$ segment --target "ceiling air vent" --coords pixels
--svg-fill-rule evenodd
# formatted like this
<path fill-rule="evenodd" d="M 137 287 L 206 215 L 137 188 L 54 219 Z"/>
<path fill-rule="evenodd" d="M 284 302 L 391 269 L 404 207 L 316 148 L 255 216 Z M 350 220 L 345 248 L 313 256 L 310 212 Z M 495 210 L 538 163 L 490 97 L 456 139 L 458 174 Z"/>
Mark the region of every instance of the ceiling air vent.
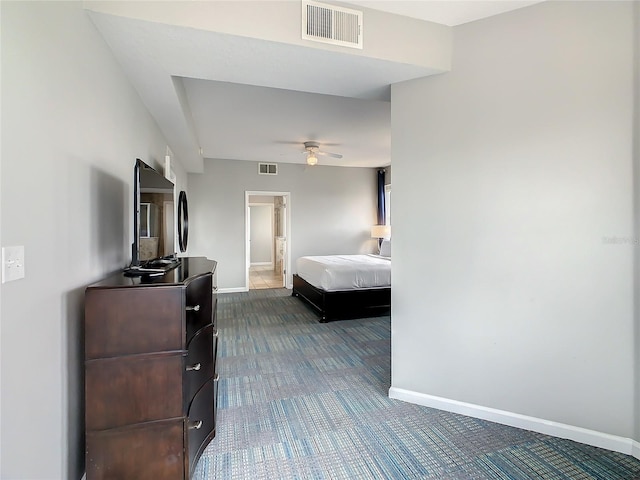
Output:
<path fill-rule="evenodd" d="M 261 175 L 277 175 L 277 164 L 265 163 L 259 163 L 258 166 L 258 173 Z"/>
<path fill-rule="evenodd" d="M 362 26 L 363 22 L 363 12 L 355 10 L 311 1 L 302 0 L 302 39 L 361 49 L 363 48 Z"/>

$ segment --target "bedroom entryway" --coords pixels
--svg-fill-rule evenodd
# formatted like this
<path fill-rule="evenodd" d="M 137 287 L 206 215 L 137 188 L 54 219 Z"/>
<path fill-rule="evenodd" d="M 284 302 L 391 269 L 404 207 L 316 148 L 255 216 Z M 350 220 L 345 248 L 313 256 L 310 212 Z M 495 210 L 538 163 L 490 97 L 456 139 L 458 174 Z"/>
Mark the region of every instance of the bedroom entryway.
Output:
<path fill-rule="evenodd" d="M 245 252 L 246 290 L 291 287 L 292 281 L 288 266 L 290 262 L 290 192 L 275 192 L 247 191 L 245 195 Z"/>

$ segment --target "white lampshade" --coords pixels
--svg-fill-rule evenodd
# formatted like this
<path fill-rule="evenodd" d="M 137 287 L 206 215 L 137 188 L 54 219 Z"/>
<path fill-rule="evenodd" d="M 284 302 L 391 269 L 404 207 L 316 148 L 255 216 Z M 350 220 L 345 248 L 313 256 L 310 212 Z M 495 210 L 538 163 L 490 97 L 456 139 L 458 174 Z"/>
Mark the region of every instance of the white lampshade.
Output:
<path fill-rule="evenodd" d="M 374 238 L 390 238 L 391 233 L 391 229 L 390 226 L 386 225 L 374 225 L 371 229 L 371 237 Z"/>
<path fill-rule="evenodd" d="M 307 157 L 307 164 L 312 166 L 317 164 L 318 162 L 318 160 L 314 153 L 310 153 Z"/>

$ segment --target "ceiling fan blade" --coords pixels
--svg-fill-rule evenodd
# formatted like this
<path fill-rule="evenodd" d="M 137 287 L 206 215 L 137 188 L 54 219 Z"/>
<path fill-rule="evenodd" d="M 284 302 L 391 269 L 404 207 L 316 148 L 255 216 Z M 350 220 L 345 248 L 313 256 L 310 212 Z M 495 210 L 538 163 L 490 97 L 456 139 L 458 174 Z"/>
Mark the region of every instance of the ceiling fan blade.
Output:
<path fill-rule="evenodd" d="M 299 145 L 303 142 L 297 141 L 288 141 L 280 140 L 276 140 L 272 143 L 286 145 Z"/>
<path fill-rule="evenodd" d="M 340 154 L 333 153 L 329 152 L 317 151 L 316 154 L 318 155 L 329 156 L 335 158 L 341 158 L 344 157 Z"/>

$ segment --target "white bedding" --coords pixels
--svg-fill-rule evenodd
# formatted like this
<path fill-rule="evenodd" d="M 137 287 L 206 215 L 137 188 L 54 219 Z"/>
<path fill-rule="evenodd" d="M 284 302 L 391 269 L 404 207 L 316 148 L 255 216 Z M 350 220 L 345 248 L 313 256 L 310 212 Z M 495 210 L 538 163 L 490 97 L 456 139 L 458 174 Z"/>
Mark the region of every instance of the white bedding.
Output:
<path fill-rule="evenodd" d="M 390 258 L 371 254 L 357 255 L 308 256 L 297 258 L 296 265 L 298 275 L 312 285 L 327 291 L 349 290 L 367 288 L 385 288 L 391 286 L 391 265 Z"/>

